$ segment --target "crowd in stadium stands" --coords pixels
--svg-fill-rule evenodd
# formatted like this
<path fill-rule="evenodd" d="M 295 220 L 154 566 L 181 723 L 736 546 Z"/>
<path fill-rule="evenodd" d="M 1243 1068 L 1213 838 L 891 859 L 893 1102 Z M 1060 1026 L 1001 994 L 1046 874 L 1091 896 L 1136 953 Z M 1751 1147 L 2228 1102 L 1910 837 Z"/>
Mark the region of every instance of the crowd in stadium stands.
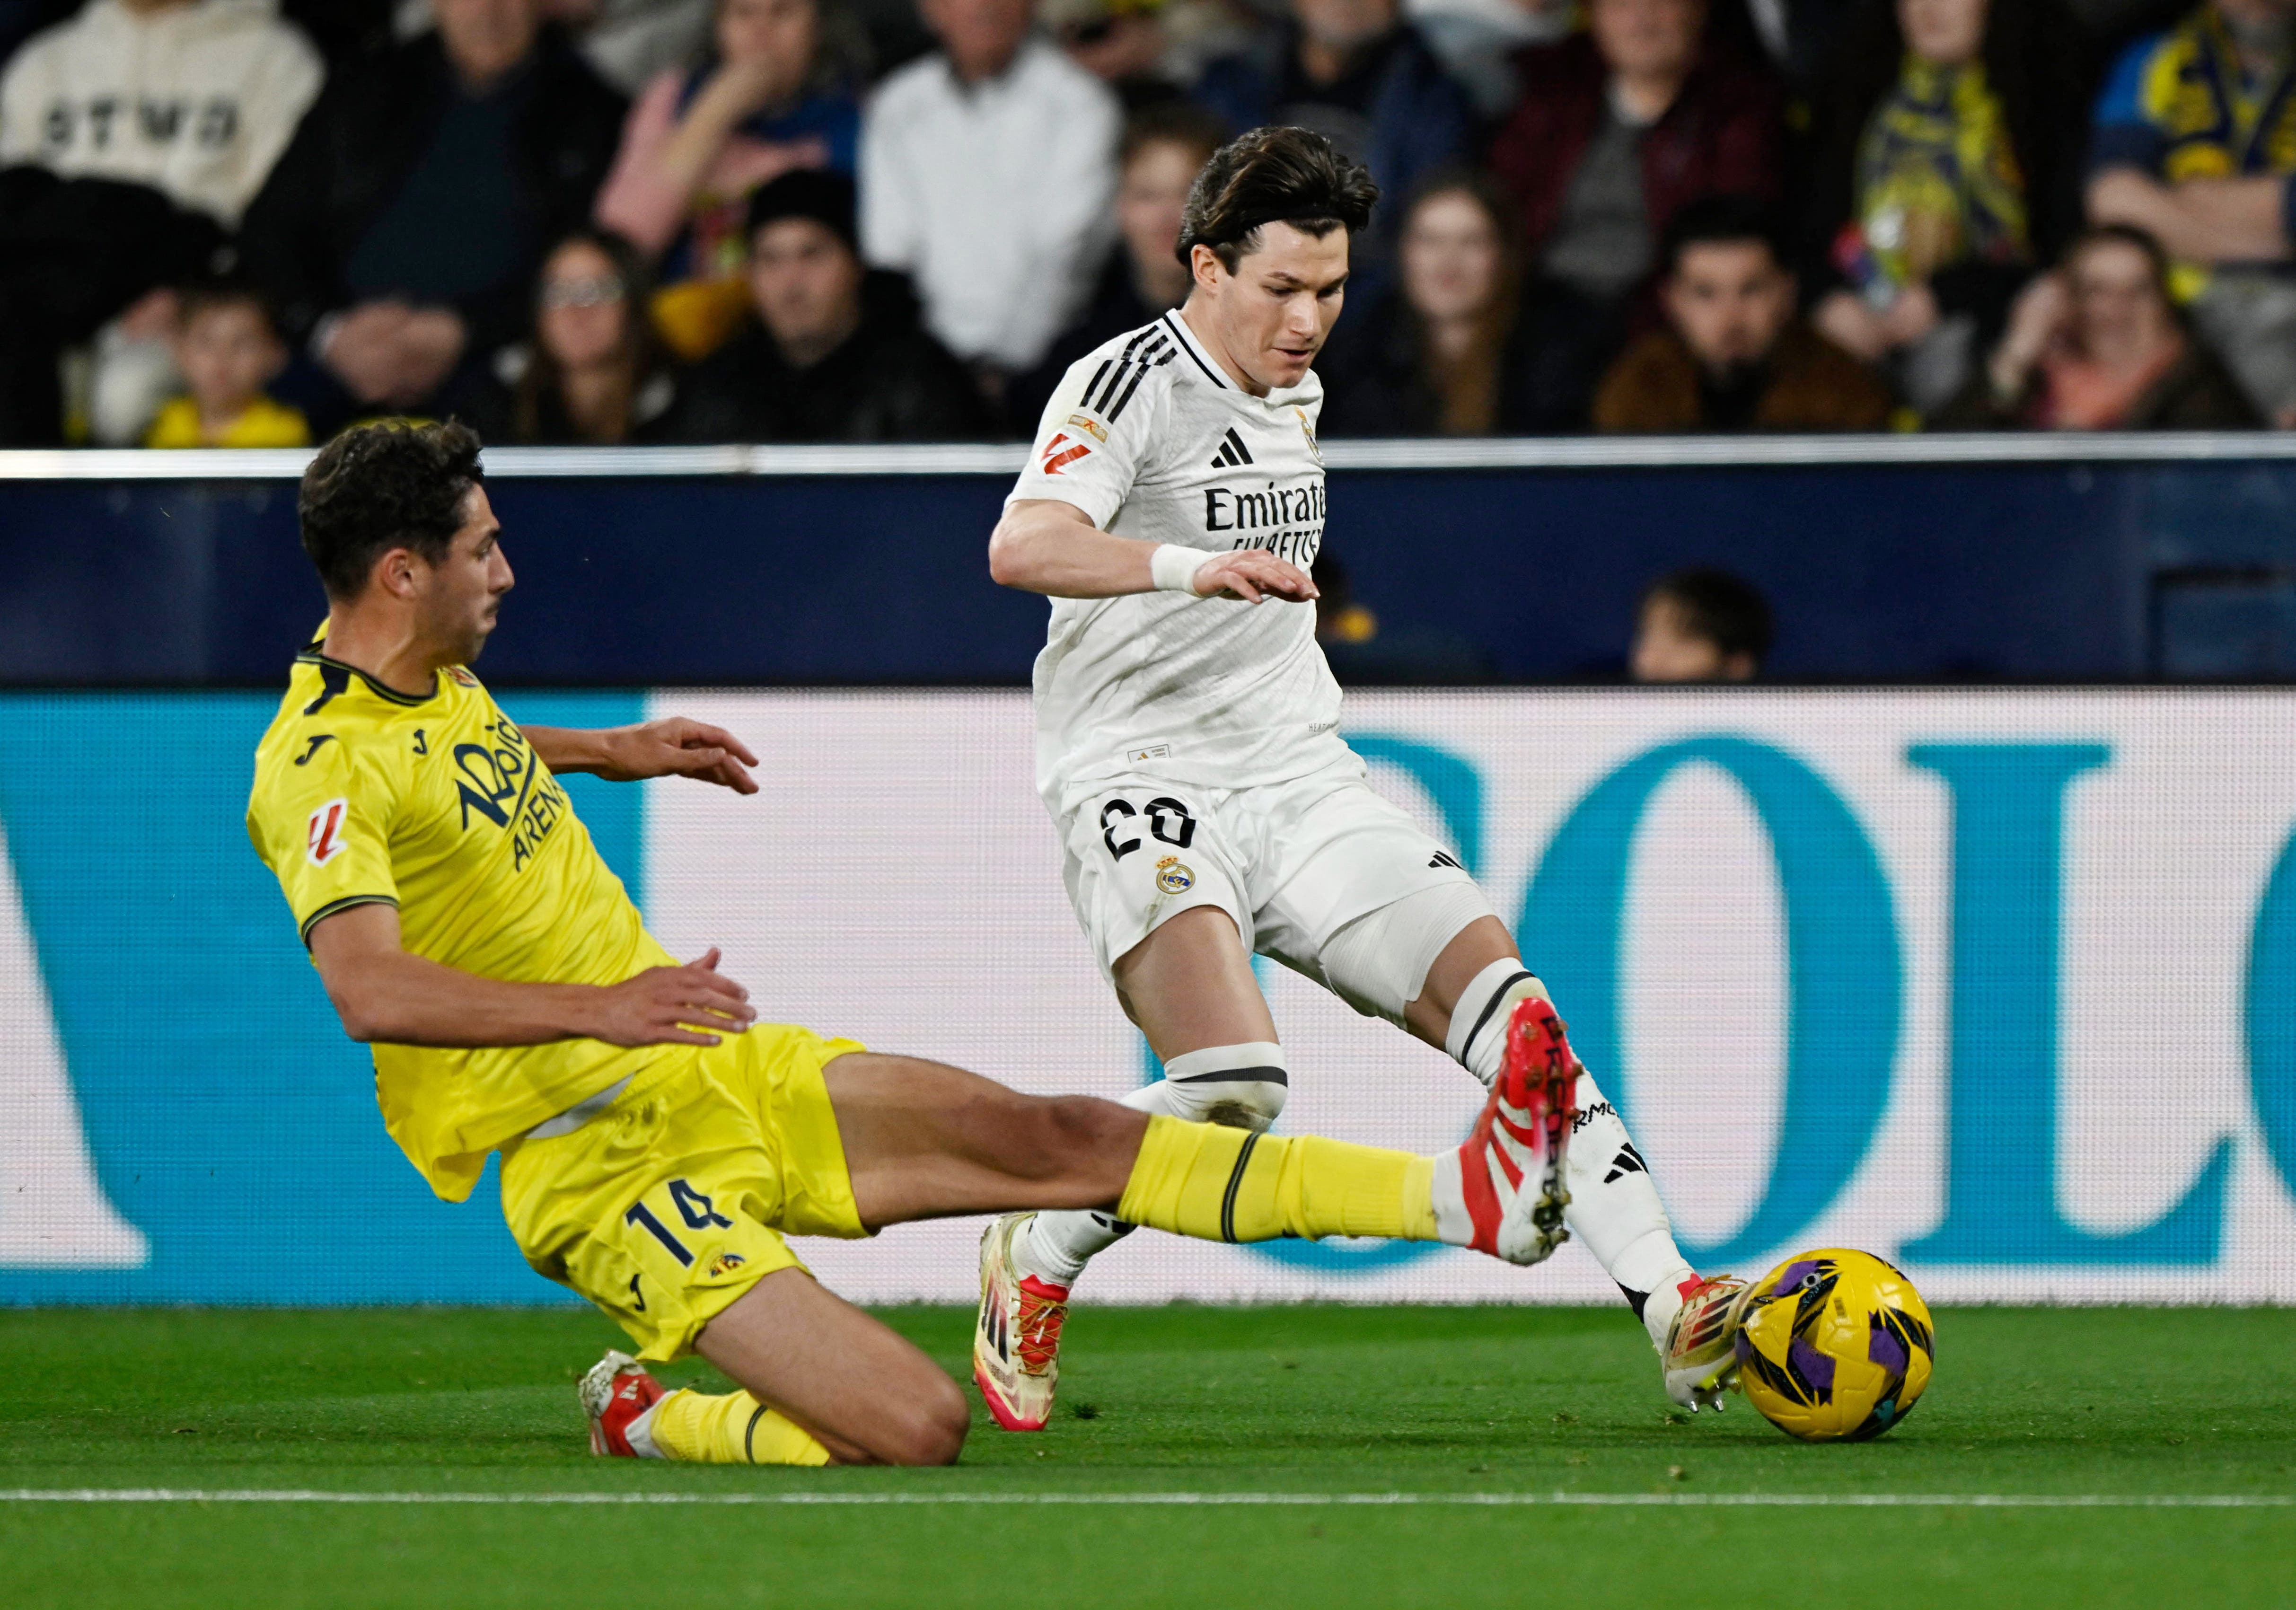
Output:
<path fill-rule="evenodd" d="M 377 413 L 459 414 L 499 442 L 898 441 L 1027 437 L 1067 363 L 1184 299 L 1190 279 L 1172 253 L 1190 177 L 1222 139 L 1265 121 L 1307 124 L 1369 166 L 1387 198 L 1357 252 L 1346 312 L 1321 362 L 1328 435 L 2296 427 L 2296 0 L 0 0 L 0 445 L 295 446 Z"/>

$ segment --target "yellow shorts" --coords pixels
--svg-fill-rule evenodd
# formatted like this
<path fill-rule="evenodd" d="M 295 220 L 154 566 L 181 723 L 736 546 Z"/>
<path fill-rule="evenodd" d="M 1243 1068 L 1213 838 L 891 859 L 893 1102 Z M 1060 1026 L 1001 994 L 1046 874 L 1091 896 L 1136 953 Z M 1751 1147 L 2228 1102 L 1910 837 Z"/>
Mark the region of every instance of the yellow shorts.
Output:
<path fill-rule="evenodd" d="M 821 1072 L 831 1059 L 865 1047 L 796 1027 L 761 1024 L 697 1053 L 681 1050 L 643 1070 L 611 1105 L 575 1131 L 547 1139 L 519 1139 L 502 1148 L 502 1203 L 508 1227 L 532 1268 L 593 1302 L 623 1325 L 648 1361 L 668 1361 L 688 1353 L 700 1329 L 767 1273 L 802 1266 L 776 1232 L 852 1238 L 863 1236 L 842 1145 Z"/>

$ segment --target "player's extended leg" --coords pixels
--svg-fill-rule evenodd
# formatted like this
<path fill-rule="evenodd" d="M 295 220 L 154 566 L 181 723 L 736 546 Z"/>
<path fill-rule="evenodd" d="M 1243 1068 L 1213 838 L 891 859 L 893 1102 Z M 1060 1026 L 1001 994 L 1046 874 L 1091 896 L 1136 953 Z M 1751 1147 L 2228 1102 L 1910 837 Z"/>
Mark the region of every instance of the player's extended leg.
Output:
<path fill-rule="evenodd" d="M 1122 1104 L 1136 1110 L 1264 1132 L 1282 1111 L 1288 1093 L 1288 1072 L 1272 1019 L 1233 916 L 1218 906 L 1199 906 L 1171 916 L 1111 965 L 1119 1000 L 1164 1064 L 1165 1077 L 1126 1095 Z M 1002 1281 L 1014 1286 L 1026 1307 L 1029 1372 L 1003 1401 L 992 1392 L 989 1407 L 1007 1429 L 1037 1429 L 1048 1415 L 1057 1384 L 1057 1350 L 1070 1289 L 1089 1260 L 1134 1228 L 1108 1212 L 1070 1211 L 1021 1215 L 993 1226 L 982 1243 L 984 1301 L 975 1352 L 985 1380 L 996 1370 L 996 1314 L 988 1294 Z"/>
<path fill-rule="evenodd" d="M 1035 1203 L 1103 1208 L 1168 1232 L 1233 1242 L 1359 1235 L 1445 1241 L 1521 1263 L 1543 1258 L 1554 1238 L 1538 1221 L 1540 1194 L 1508 1184 L 1536 1179 L 1562 1139 L 1569 1082 L 1560 1031 L 1550 1013 L 1525 1011 L 1520 1030 L 1528 1052 L 1495 1090 L 1474 1136 L 1457 1150 L 1429 1157 L 1309 1137 L 1282 1138 L 1139 1113 L 1095 1097 L 1028 1097 L 965 1071 L 920 1060 L 859 1053 L 836 1057 L 822 1073 L 844 1148 L 857 1216 L 865 1227 Z M 751 1440 L 761 1426 L 775 1440 L 775 1462 L 947 1462 L 962 1444 L 964 1416 L 953 1385 L 905 1340 L 791 1269 L 764 1278 L 702 1328 L 696 1349 L 743 1386 L 739 1394 L 661 1393 L 636 1366 L 603 1367 L 602 1389 L 633 1393 L 627 1412 L 592 1411 L 636 1452 L 641 1441 L 676 1458 L 764 1463 Z"/>
<path fill-rule="evenodd" d="M 1734 1359 L 1725 1318 L 1739 1282 L 1702 1279 L 1680 1253 L 1647 1167 L 1613 1106 L 1582 1066 L 1576 1085 L 1574 1132 L 1564 1171 L 1570 1198 L 1565 1222 L 1620 1287 L 1661 1355 L 1668 1392 L 1685 1406 L 1718 1403 Z M 1401 1011 L 1403 1023 L 1414 1036 L 1440 1047 L 1488 1085 L 1501 1067 L 1505 1023 L 1516 1002 L 1547 998 L 1546 987 L 1524 966 L 1512 938 L 1497 917 L 1486 913 L 1465 924 L 1437 953 Z M 1409 909 L 1415 904 L 1439 910 L 1453 897 L 1439 890 L 1409 897 L 1342 929 L 1324 949 L 1323 963 L 1337 989 L 1352 999 L 1395 998 L 1414 987 L 1391 971 L 1400 960 L 1408 967 L 1414 936 L 1427 932 Z"/>
<path fill-rule="evenodd" d="M 1120 1003 L 1164 1065 L 1165 1077 L 1124 1096 L 1122 1104 L 1136 1110 L 1254 1130 L 1267 1130 L 1283 1109 L 1288 1092 L 1288 1073 L 1273 1021 L 1233 918 L 1218 907 L 1202 906 L 1174 915 L 1113 964 L 1111 971 Z M 1017 1233 L 1016 1253 L 1027 1275 L 1063 1289 L 1073 1282 L 1086 1261 L 1130 1228 L 1103 1213 L 1043 1213 Z"/>

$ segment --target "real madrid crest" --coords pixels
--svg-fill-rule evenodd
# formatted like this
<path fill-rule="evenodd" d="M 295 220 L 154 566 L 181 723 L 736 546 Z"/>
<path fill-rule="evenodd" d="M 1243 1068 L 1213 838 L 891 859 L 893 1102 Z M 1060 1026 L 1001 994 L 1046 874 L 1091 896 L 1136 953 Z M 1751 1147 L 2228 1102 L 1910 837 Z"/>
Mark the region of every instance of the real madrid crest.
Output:
<path fill-rule="evenodd" d="M 1310 453 L 1319 466 L 1323 464 L 1319 447 L 1314 431 L 1303 409 L 1294 407 L 1292 410 L 1299 420 Z"/>
<path fill-rule="evenodd" d="M 1158 860 L 1155 879 L 1156 887 L 1166 895 L 1177 895 L 1192 888 L 1193 880 L 1193 870 L 1175 857 L 1168 856 Z"/>

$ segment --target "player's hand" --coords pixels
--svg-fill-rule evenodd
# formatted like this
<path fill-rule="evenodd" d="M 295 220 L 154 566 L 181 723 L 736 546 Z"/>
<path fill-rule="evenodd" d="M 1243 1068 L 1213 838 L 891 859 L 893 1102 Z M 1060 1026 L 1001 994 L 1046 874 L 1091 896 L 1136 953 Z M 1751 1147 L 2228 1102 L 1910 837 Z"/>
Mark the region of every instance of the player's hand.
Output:
<path fill-rule="evenodd" d="M 721 952 L 714 947 L 701 957 L 686 965 L 654 967 L 599 991 L 594 1021 L 585 1026 L 587 1036 L 627 1047 L 661 1044 L 718 1045 L 723 1034 L 742 1032 L 757 1020 L 745 989 L 717 970 Z"/>
<path fill-rule="evenodd" d="M 1294 564 L 1264 550 L 1244 549 L 1214 556 L 1196 570 L 1192 585 L 1198 596 L 1234 598 L 1256 604 L 1269 597 L 1301 603 L 1319 597 L 1319 591 L 1308 575 Z"/>
<path fill-rule="evenodd" d="M 740 740 L 724 728 L 683 717 L 672 717 L 605 733 L 606 764 L 595 774 L 610 781 L 631 781 L 666 776 L 688 776 L 723 786 L 744 795 L 758 793 L 758 785 L 746 768 L 758 764 L 758 759 Z"/>

